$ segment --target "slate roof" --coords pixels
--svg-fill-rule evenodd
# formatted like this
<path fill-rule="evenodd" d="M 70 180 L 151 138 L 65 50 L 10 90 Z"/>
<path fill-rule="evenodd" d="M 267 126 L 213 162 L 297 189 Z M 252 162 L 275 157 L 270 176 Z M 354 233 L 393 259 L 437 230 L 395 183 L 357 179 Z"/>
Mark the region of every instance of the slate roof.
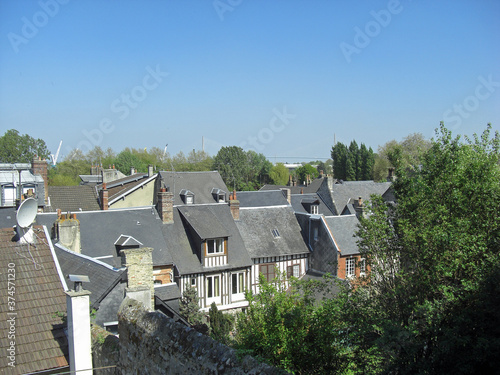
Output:
<path fill-rule="evenodd" d="M 83 283 L 83 288 L 91 292 L 90 298 L 91 308 L 98 310 L 95 316 L 95 323 L 101 325 L 107 322 L 117 321 L 117 313 L 120 305 L 123 300 L 125 285 L 122 281 L 126 280 L 127 274 L 127 270 L 123 269 L 117 270 L 103 262 L 98 261 L 84 255 L 75 253 L 55 245 L 55 252 L 57 257 L 63 274 L 66 279 L 69 288 L 74 289 L 73 283 L 67 279 L 69 274 L 84 275 L 89 276 L 90 283 Z"/>
<path fill-rule="evenodd" d="M 358 229 L 359 220 L 356 215 L 343 215 L 337 216 L 325 217 L 325 220 L 340 251 L 340 256 L 359 254 L 359 249 L 356 241 L 358 240 L 354 236 Z"/>
<path fill-rule="evenodd" d="M 332 188 L 332 195 L 335 205 L 336 210 L 340 213 L 343 212 L 346 205 L 353 202 L 350 200 L 357 200 L 360 196 L 365 201 L 370 199 L 370 195 L 373 194 L 383 195 L 388 190 L 391 185 L 390 182 L 359 181 L 358 181 L 346 181 L 342 183 L 334 184 Z"/>
<path fill-rule="evenodd" d="M 237 192 L 237 199 L 240 203 L 240 207 L 257 207 L 276 206 L 287 205 L 289 204 L 283 191 L 278 189 L 279 190 L 267 190 L 253 191 Z"/>
<path fill-rule="evenodd" d="M 214 207 L 208 206 L 186 206 L 184 207 L 178 207 L 178 209 L 184 219 L 185 219 L 200 238 L 202 241 L 210 238 L 216 238 L 229 237 L 231 233 L 216 215 L 216 211 L 220 211 Z"/>
<path fill-rule="evenodd" d="M 0 366 L 0 373 L 7 370 L 7 351 L 9 347 L 9 341 L 6 333 L 9 332 L 8 313 L 15 312 L 16 367 L 9 369 L 8 373 L 17 374 L 22 374 L 68 366 L 68 345 L 62 320 L 54 313 L 59 312 L 66 313 L 66 298 L 63 285 L 57 272 L 56 265 L 49 246 L 50 242 L 41 226 L 35 226 L 36 243 L 29 246 L 13 242 L 14 232 L 12 228 L 0 229 L 0 262 L 1 266 L 0 277 L 0 314 L 2 318 L 0 322 L 0 330 L 2 334 L 0 340 L 0 350 L 3 356 Z M 15 269 L 15 280 L 11 280 L 14 287 L 12 296 L 8 295 L 8 281 L 9 269 Z M 11 304 L 14 310 L 9 310 L 8 297 L 14 297 L 15 306 Z"/>
<path fill-rule="evenodd" d="M 17 224 L 16 223 L 16 209 L 13 207 L 0 207 L 0 228 L 14 227 L 13 226 Z"/>
<path fill-rule="evenodd" d="M 295 217 L 292 207 L 290 206 L 284 207 L 280 206 L 278 207 L 252 208 L 240 209 L 240 220 L 236 222 L 251 258 L 255 258 L 310 253 L 301 234 L 301 229 Z M 272 230 L 277 228 L 280 238 L 274 238 Z"/>
<path fill-rule="evenodd" d="M 193 172 L 182 172 L 160 171 L 159 176 L 162 186 L 168 187 L 169 191 L 174 192 L 174 205 L 184 205 L 180 195 L 181 189 L 189 189 L 194 195 L 194 204 L 201 204 L 216 203 L 218 200 L 213 196 L 212 191 L 214 189 L 220 189 L 227 193 L 226 200 L 229 199 L 229 192 L 228 188 L 217 171 Z"/>
<path fill-rule="evenodd" d="M 291 196 L 291 204 L 293 208 L 296 213 L 309 213 L 304 206 L 304 204 L 311 204 L 311 202 L 318 202 L 318 213 L 327 216 L 331 216 L 335 214 L 332 212 L 324 202 L 320 196 L 314 193 L 308 194 L 297 194 Z"/>
<path fill-rule="evenodd" d="M 104 298 L 122 279 L 126 274 L 126 269 L 115 269 L 105 263 L 80 254 L 75 253 L 72 251 L 64 249 L 57 245 L 54 248 L 64 277 L 67 278 L 68 274 L 85 275 L 89 277 L 90 282 L 82 285 L 84 289 L 91 292 L 90 298 L 91 306 L 98 309 L 100 303 Z M 71 281 L 67 280 L 68 287 L 74 289 Z"/>
<path fill-rule="evenodd" d="M 167 250 L 167 246 L 162 234 L 161 221 L 155 208 L 151 207 L 117 209 L 101 211 L 90 211 L 77 213 L 77 218 L 80 222 L 81 241 L 82 253 L 93 258 L 100 257 L 108 257 L 99 260 L 117 268 L 121 268 L 121 259 L 116 248 L 115 243 L 121 235 L 132 236 L 146 247 L 153 247 L 153 261 L 154 265 L 172 264 L 172 258 Z M 45 224 L 49 229 L 57 219 L 57 213 L 43 213 L 37 215 L 36 222 Z"/>
<path fill-rule="evenodd" d="M 201 265 L 198 255 L 199 250 L 192 240 L 193 236 L 190 222 L 184 219 L 184 214 L 191 217 L 196 213 L 203 211 L 207 211 L 204 215 L 216 218 L 222 228 L 223 232 L 214 232 L 210 235 L 208 226 L 203 229 L 203 234 L 208 236 L 214 238 L 216 234 L 223 234 L 228 235 L 228 264 L 220 267 L 220 269 L 241 268 L 250 266 L 252 263 L 242 238 L 240 234 L 227 204 L 213 204 L 197 206 L 174 207 L 174 224 L 163 224 L 162 229 L 163 235 L 168 249 L 172 249 L 171 253 L 174 263 L 181 275 L 186 274 L 192 274 L 205 272 L 208 270 Z M 155 252 L 153 252 L 153 262 L 155 259 Z M 182 209 L 183 214 L 179 213 Z"/>
<path fill-rule="evenodd" d="M 284 188 L 291 189 L 291 193 L 294 194 L 301 194 L 301 192 L 306 193 L 314 193 L 318 191 L 323 182 L 323 178 L 319 178 L 312 180 L 310 184 L 308 186 L 304 185 L 291 186 L 281 185 L 265 185 L 259 190 L 279 190 L 280 188 Z"/>
<path fill-rule="evenodd" d="M 59 208 L 64 212 L 72 212 L 85 211 L 100 210 L 97 194 L 95 188 L 89 185 L 82 185 L 78 186 L 48 186 L 49 191 L 50 205 L 45 207 L 45 212 L 56 212 Z"/>

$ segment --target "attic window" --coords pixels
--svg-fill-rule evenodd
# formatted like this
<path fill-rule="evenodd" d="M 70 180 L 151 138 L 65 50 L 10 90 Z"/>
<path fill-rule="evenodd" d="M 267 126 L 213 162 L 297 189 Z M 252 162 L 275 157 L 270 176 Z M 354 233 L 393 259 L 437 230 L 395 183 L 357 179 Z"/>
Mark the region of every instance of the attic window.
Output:
<path fill-rule="evenodd" d="M 211 193 L 215 201 L 216 201 L 219 203 L 224 203 L 226 200 L 226 192 L 222 190 L 217 188 L 213 188 Z"/>
<path fill-rule="evenodd" d="M 182 199 L 185 204 L 193 204 L 194 202 L 194 193 L 191 192 L 191 191 L 184 189 L 183 188 L 180 192 L 180 195 Z"/>
<path fill-rule="evenodd" d="M 275 238 L 280 238 L 280 234 L 278 230 L 276 229 L 272 229 L 271 231 L 274 238 L 277 239 Z"/>
<path fill-rule="evenodd" d="M 311 205 L 311 214 L 319 214 L 319 206 L 317 205 Z"/>
<path fill-rule="evenodd" d="M 222 238 L 219 238 L 215 239 L 211 239 L 207 240 L 207 254 L 211 255 L 224 253 L 224 239 Z"/>

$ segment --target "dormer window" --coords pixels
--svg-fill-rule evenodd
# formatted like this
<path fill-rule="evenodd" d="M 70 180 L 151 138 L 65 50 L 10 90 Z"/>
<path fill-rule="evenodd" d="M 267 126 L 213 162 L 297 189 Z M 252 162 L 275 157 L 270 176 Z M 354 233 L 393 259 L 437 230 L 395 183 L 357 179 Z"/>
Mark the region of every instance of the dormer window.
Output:
<path fill-rule="evenodd" d="M 209 239 L 205 242 L 207 242 L 207 255 L 211 255 L 220 254 L 224 253 L 224 239 L 222 238 L 219 238 L 215 239 Z"/>
<path fill-rule="evenodd" d="M 191 191 L 184 189 L 183 188 L 180 192 L 180 195 L 182 199 L 185 204 L 193 204 L 194 202 L 194 193 L 191 192 Z"/>
<path fill-rule="evenodd" d="M 315 215 L 319 214 L 319 206 L 317 205 L 311 205 L 310 208 L 311 212 L 309 213 L 313 214 L 317 214 Z"/>
<path fill-rule="evenodd" d="M 211 193 L 215 201 L 219 203 L 223 203 L 226 202 L 226 192 L 222 190 L 217 188 L 213 188 Z"/>
<path fill-rule="evenodd" d="M 275 239 L 280 238 L 280 234 L 278 230 L 279 229 L 272 229 L 271 232 L 273 236 Z"/>

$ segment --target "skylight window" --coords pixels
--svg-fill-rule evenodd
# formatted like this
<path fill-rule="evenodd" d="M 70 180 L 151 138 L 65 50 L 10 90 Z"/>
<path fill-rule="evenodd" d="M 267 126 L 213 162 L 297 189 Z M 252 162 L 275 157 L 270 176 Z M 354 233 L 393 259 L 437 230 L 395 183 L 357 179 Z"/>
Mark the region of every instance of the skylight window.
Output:
<path fill-rule="evenodd" d="M 271 231 L 274 238 L 280 238 L 280 234 L 278 230 L 276 229 L 272 229 Z"/>

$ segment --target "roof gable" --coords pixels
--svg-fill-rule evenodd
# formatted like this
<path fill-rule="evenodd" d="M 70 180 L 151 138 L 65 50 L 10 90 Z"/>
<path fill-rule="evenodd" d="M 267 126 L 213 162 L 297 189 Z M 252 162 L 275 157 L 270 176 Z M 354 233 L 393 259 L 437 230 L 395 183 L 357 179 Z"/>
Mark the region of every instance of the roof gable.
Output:
<path fill-rule="evenodd" d="M 341 256 L 350 255 L 355 255 L 359 254 L 359 249 L 357 243 L 357 238 L 354 236 L 358 229 L 359 220 L 356 215 L 343 215 L 339 216 L 326 217 L 325 220 L 332 235 L 338 247 Z"/>

